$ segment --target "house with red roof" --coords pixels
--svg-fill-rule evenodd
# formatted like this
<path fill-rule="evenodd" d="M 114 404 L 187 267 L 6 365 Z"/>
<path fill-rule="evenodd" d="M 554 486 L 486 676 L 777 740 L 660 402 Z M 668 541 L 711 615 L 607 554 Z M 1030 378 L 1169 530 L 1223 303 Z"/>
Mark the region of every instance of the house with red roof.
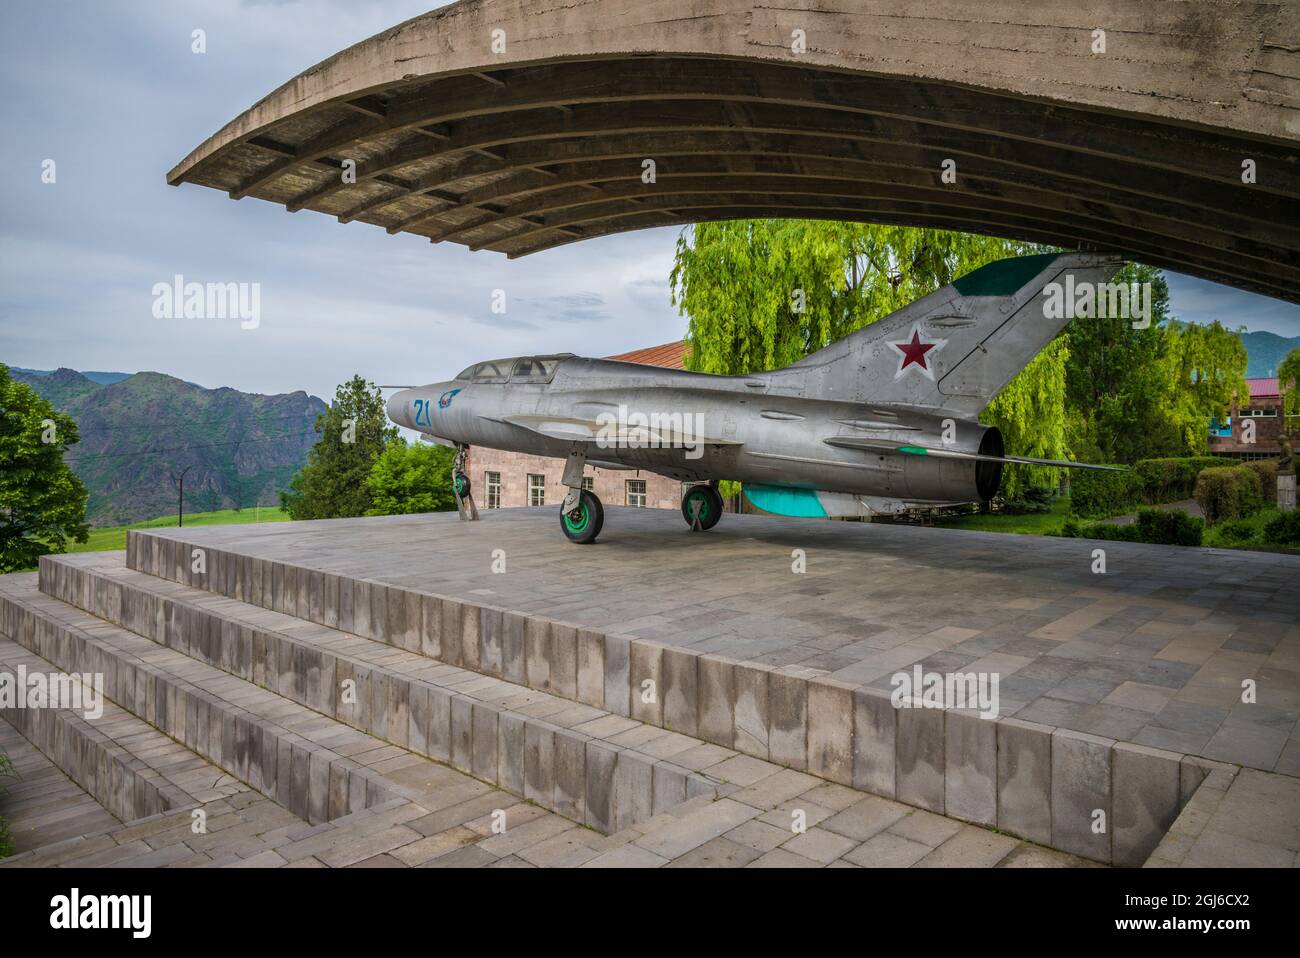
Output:
<path fill-rule="evenodd" d="M 1226 422 L 1213 421 L 1210 426 L 1209 453 L 1245 460 L 1274 458 L 1278 454 L 1285 421 L 1281 391 L 1278 378 L 1251 378 L 1246 380 L 1250 398 L 1244 403 L 1234 394 L 1230 416 Z M 1292 423 L 1288 431 L 1293 437 L 1300 424 Z"/>

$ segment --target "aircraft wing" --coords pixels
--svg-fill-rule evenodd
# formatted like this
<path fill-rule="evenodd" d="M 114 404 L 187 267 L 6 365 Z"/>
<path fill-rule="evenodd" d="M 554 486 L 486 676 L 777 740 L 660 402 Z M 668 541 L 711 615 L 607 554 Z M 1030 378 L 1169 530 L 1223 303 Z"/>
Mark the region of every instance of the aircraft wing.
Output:
<path fill-rule="evenodd" d="M 569 417 L 520 415 L 503 417 L 491 420 L 531 431 L 552 439 L 574 442 L 592 442 L 606 448 L 621 446 L 642 447 L 694 447 L 702 444 L 739 446 L 743 444 L 734 440 L 702 436 L 684 431 L 678 426 L 639 425 Z"/>
<path fill-rule="evenodd" d="M 1124 467 L 1109 466 L 1062 460 L 1056 460 L 1014 456 L 997 456 L 938 448 L 888 443 L 853 437 L 832 437 L 824 440 L 827 445 L 891 454 L 922 456 L 1010 464 L 1025 464 L 1049 467 L 1089 469 L 1107 471 L 1129 471 Z"/>

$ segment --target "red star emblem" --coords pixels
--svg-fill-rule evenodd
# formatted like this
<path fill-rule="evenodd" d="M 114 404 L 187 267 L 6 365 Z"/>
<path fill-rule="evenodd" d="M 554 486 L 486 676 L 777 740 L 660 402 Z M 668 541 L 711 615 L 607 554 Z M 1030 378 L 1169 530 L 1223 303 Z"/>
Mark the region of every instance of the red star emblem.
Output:
<path fill-rule="evenodd" d="M 915 363 L 923 369 L 928 369 L 925 358 L 926 352 L 934 348 L 934 344 L 921 342 L 918 331 L 914 330 L 911 342 L 893 343 L 901 351 L 904 357 L 901 368 L 905 369 L 908 365 Z"/>
<path fill-rule="evenodd" d="M 914 326 L 910 340 L 901 342 L 890 342 L 891 346 L 898 351 L 902 358 L 894 378 L 901 376 L 910 366 L 915 366 L 922 375 L 933 380 L 934 374 L 927 357 L 931 350 L 937 350 L 943 347 L 946 341 L 941 339 L 930 342 L 922 341 L 918 327 Z"/>

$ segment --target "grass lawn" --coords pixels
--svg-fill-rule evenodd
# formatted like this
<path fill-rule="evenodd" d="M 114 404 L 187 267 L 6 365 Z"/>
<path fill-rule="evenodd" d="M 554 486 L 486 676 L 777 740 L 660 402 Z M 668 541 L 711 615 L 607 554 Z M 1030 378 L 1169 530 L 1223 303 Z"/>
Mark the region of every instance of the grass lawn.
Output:
<path fill-rule="evenodd" d="M 967 515 L 941 519 L 935 522 L 935 527 L 963 529 L 977 531 L 1043 535 L 1059 530 L 1069 517 L 1070 501 L 1068 497 L 1059 497 L 1053 501 L 1051 512 L 1046 513 L 1018 515 L 996 513 Z"/>
<path fill-rule="evenodd" d="M 177 526 L 175 514 L 122 526 L 97 528 L 91 529 L 87 543 L 72 543 L 68 551 L 73 552 L 125 550 L 127 530 L 169 527 Z M 278 507 L 249 507 L 241 510 L 225 510 L 188 514 L 183 517 L 185 526 L 217 525 L 288 521 L 288 516 Z"/>

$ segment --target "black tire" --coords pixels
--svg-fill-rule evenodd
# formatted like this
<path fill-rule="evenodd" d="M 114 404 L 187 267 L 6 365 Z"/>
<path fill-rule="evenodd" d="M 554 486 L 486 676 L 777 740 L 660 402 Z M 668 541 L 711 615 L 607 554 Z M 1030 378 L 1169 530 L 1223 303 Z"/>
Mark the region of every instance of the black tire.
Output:
<path fill-rule="evenodd" d="M 701 484 L 689 487 L 683 496 L 681 510 L 684 518 L 692 530 L 706 531 L 714 527 L 721 517 L 723 510 L 723 499 L 713 485 Z M 699 507 L 698 526 L 693 510 L 697 502 Z"/>
<path fill-rule="evenodd" d="M 453 477 L 453 485 L 454 493 L 460 498 L 464 498 L 470 494 L 471 490 L 471 484 L 469 476 L 465 473 L 461 471 L 456 471 Z"/>
<path fill-rule="evenodd" d="M 588 544 L 593 543 L 603 527 L 603 507 L 598 497 L 590 491 L 581 490 L 578 506 L 572 512 L 560 514 L 561 527 L 566 537 L 572 542 L 579 544 Z"/>

